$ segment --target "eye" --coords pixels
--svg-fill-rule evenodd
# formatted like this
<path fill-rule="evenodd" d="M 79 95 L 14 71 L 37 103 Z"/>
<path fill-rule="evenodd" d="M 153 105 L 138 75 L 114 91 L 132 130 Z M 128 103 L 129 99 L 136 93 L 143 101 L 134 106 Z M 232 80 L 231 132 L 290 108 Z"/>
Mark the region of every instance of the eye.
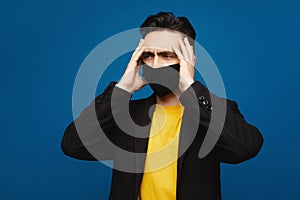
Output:
<path fill-rule="evenodd" d="M 148 52 L 144 52 L 142 55 L 142 59 L 144 60 L 148 60 L 153 58 L 153 54 Z"/>
<path fill-rule="evenodd" d="M 164 58 L 170 59 L 175 57 L 174 56 L 170 55 L 164 55 Z"/>
<path fill-rule="evenodd" d="M 148 59 L 152 57 L 151 55 L 143 55 L 142 58 L 144 59 Z"/>
<path fill-rule="evenodd" d="M 172 53 L 165 53 L 161 55 L 163 56 L 162 57 L 165 59 L 172 59 L 177 58 L 176 54 Z"/>

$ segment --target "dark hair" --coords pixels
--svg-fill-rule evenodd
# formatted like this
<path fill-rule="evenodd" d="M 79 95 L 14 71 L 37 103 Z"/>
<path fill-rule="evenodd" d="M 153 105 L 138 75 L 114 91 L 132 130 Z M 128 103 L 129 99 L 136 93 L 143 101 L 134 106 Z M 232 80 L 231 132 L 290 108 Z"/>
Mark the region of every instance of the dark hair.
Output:
<path fill-rule="evenodd" d="M 189 42 L 193 45 L 196 37 L 196 33 L 193 27 L 189 21 L 186 17 L 175 17 L 175 15 L 171 12 L 159 12 L 159 13 L 155 15 L 151 15 L 147 17 L 140 27 L 140 31 L 143 37 L 143 38 L 150 32 L 157 30 L 157 29 L 148 28 L 146 27 L 161 28 L 167 28 L 176 31 L 180 32 L 190 37 L 189 40 L 191 39 L 194 40 Z"/>

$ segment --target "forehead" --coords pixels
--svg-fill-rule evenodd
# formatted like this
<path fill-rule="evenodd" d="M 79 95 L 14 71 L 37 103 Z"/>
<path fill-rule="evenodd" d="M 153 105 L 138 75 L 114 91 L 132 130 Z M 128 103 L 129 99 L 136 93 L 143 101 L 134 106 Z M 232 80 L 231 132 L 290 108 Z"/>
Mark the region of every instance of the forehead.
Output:
<path fill-rule="evenodd" d="M 150 50 L 158 49 L 172 51 L 174 46 L 178 44 L 179 39 L 181 39 L 185 36 L 179 32 L 164 30 L 161 31 L 154 31 L 147 34 L 144 39 L 144 45 L 145 49 Z"/>

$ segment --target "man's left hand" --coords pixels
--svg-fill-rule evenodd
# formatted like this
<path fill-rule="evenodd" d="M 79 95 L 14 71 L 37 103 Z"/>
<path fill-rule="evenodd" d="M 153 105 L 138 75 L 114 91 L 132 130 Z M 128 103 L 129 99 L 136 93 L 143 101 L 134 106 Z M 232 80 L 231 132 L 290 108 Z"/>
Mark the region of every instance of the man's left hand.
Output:
<path fill-rule="evenodd" d="M 191 45 L 190 44 L 187 37 L 186 36 L 183 40 L 181 39 L 179 40 L 178 45 L 173 48 L 175 52 L 180 60 L 180 64 L 179 81 L 179 89 L 181 93 L 185 91 L 188 87 L 189 88 L 192 83 L 194 83 L 194 68 L 196 60 L 196 58 L 194 54 L 193 46 Z"/>

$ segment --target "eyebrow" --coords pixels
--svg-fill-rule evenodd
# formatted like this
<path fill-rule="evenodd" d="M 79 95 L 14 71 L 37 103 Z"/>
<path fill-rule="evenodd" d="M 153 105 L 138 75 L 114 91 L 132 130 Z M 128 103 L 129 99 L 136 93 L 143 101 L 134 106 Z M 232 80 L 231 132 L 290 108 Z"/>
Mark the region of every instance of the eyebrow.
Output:
<path fill-rule="evenodd" d="M 161 52 L 156 53 L 159 55 L 166 55 L 177 56 L 174 52 L 168 51 L 163 51 Z"/>
<path fill-rule="evenodd" d="M 159 55 L 170 55 L 177 56 L 174 52 L 168 51 L 163 51 L 156 53 Z M 145 51 L 141 54 L 144 55 L 154 55 L 154 52 L 150 51 Z"/>
<path fill-rule="evenodd" d="M 151 56 L 149 57 L 154 57 L 154 53 L 153 53 L 149 51 L 144 51 L 141 56 L 142 57 L 146 57 Z"/>

